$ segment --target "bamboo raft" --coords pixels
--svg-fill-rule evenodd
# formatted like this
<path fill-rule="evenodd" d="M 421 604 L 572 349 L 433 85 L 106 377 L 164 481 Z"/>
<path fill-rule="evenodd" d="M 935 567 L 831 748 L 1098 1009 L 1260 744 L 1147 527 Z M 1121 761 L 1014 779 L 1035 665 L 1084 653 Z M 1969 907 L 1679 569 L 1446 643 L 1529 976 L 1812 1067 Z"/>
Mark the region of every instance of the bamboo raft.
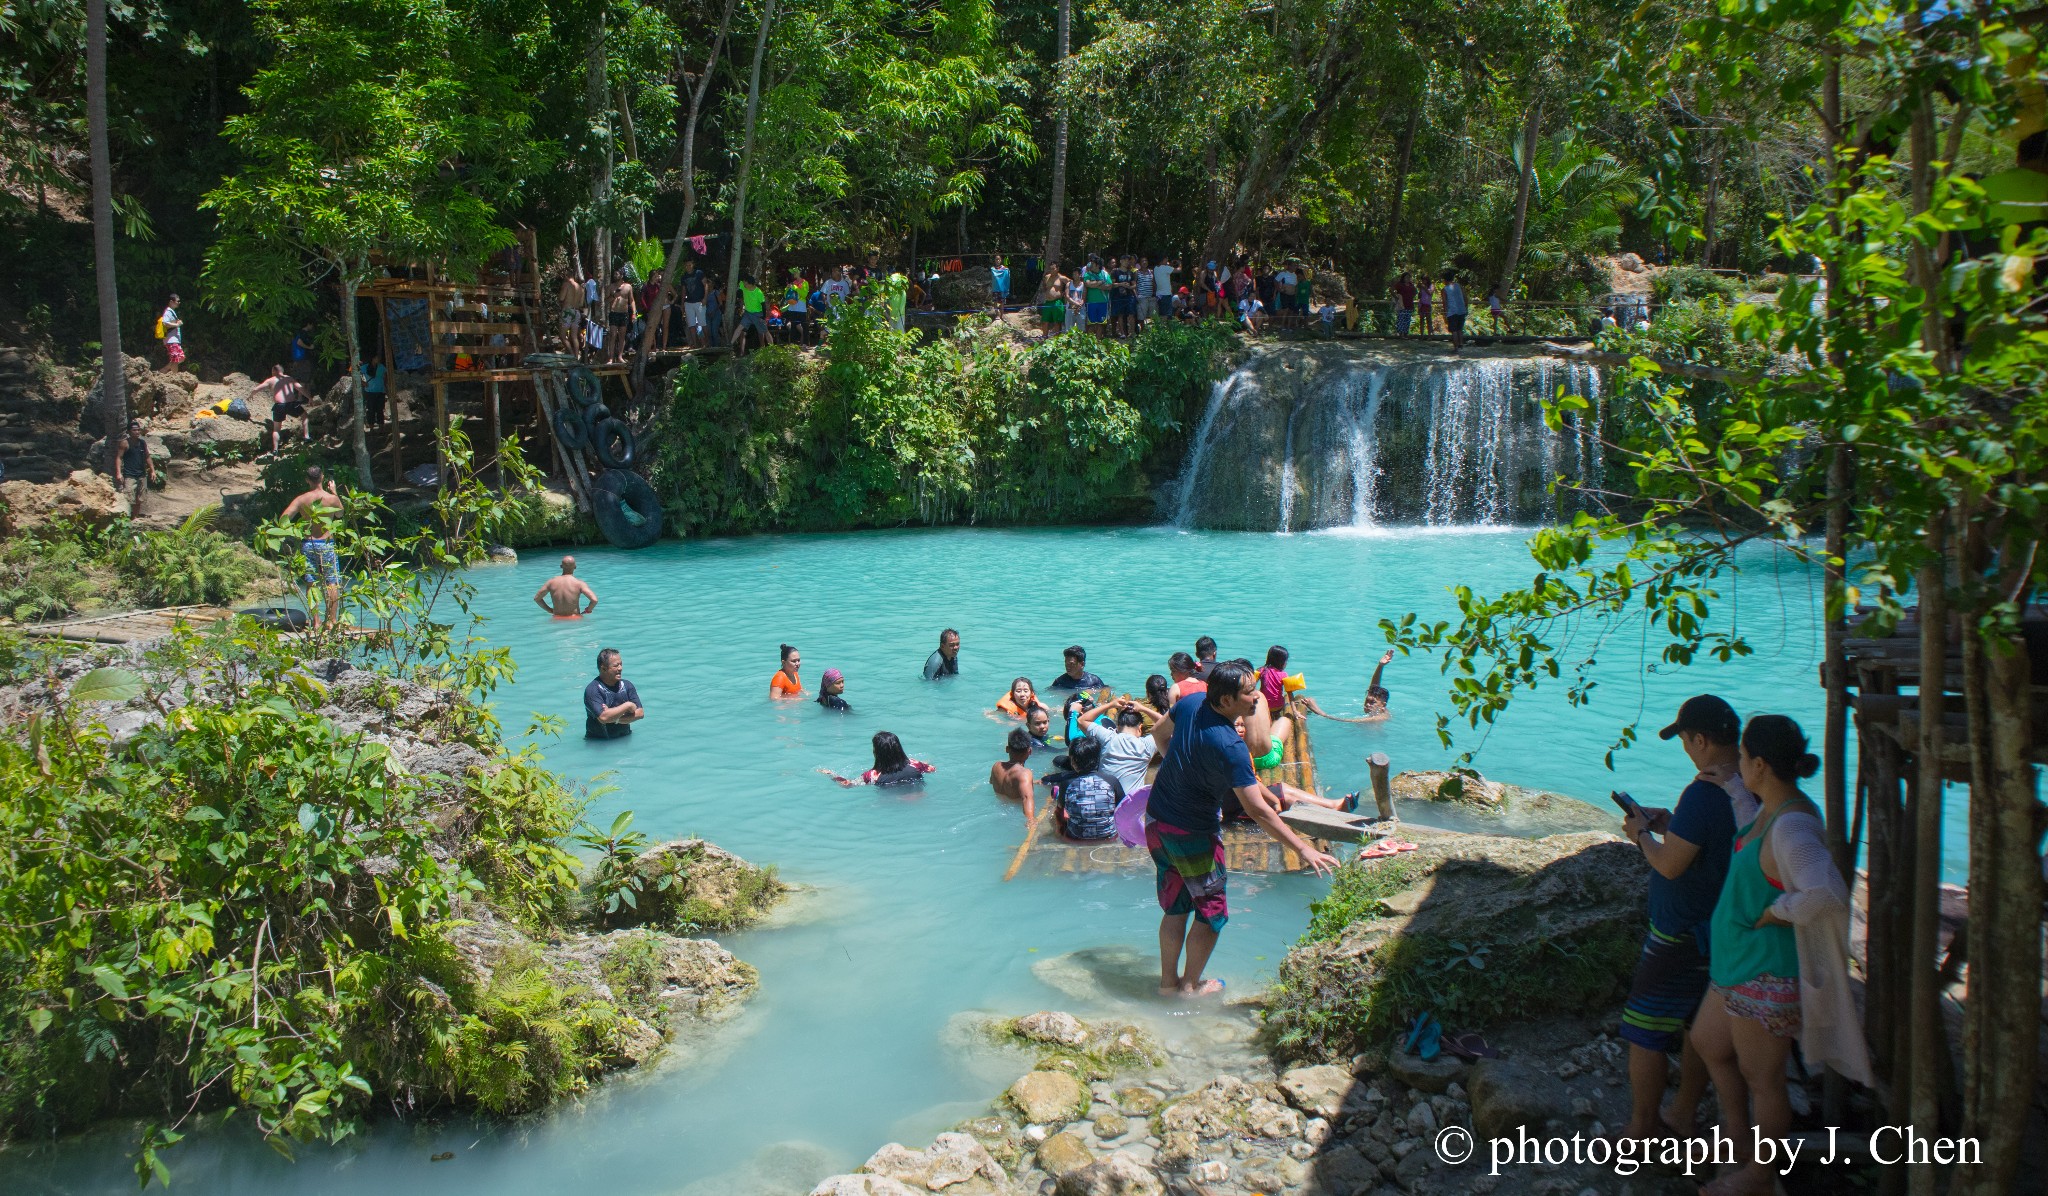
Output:
<path fill-rule="evenodd" d="M 23 625 L 19 630 L 28 637 L 57 639 L 81 643 L 125 645 L 158 639 L 173 633 L 179 626 L 202 627 L 233 617 L 233 611 L 209 605 L 182 606 L 104 614 L 55 622 Z"/>
<path fill-rule="evenodd" d="M 1147 849 L 1128 847 L 1118 840 L 1080 844 L 1060 838 L 1052 828 L 1052 803 L 1048 797 L 1039 816 L 1045 822 L 1027 856 L 1036 873 L 1098 873 L 1152 869 L 1153 862 Z M 1273 838 L 1253 822 L 1231 821 L 1220 832 L 1229 872 L 1264 874 L 1306 870 L 1300 855 Z M 1270 768 L 1257 770 L 1258 778 L 1271 788 L 1282 783 L 1311 792 L 1318 792 L 1315 760 L 1307 726 L 1306 711 L 1299 702 L 1290 702 L 1288 710 L 1296 726 L 1285 742 L 1282 761 Z M 1322 836 L 1300 825 L 1296 829 L 1319 850 L 1327 850 L 1328 838 L 1352 839 L 1337 823 L 1354 821 L 1319 808 L 1302 821 L 1331 825 Z"/>

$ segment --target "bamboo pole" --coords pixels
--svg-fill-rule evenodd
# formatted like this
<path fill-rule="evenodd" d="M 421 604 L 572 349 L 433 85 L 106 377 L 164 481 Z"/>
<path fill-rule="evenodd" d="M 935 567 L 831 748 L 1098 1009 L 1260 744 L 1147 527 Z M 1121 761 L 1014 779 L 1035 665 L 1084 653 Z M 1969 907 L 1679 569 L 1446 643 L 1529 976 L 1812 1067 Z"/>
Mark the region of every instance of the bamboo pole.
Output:
<path fill-rule="evenodd" d="M 1918 775 L 1914 806 L 1914 855 L 1908 996 L 1910 1123 L 1931 1133 L 1940 1124 L 1936 1069 L 1942 1054 L 1938 1041 L 1944 1032 L 1939 1011 L 1938 960 L 1944 724 L 1942 713 L 1947 657 L 1947 606 L 1944 514 L 1930 521 L 1925 542 L 1930 559 L 1918 572 L 1920 654 Z M 1938 1174 L 1933 1164 L 1911 1166 L 1907 1177 L 1910 1196 L 1933 1196 Z"/>
<path fill-rule="evenodd" d="M 1027 832 L 1025 840 L 1017 851 L 1003 877 L 1004 882 L 1010 881 L 1017 875 L 1029 852 L 1044 825 L 1051 821 L 1053 816 L 1052 804 L 1053 798 L 1049 791 L 1046 795 L 1046 803 L 1038 818 L 1034 820 Z"/>
<path fill-rule="evenodd" d="M 1383 819 L 1392 819 L 1395 814 L 1390 790 L 1389 759 L 1385 753 L 1375 752 L 1368 757 L 1371 786 L 1379 816 Z"/>

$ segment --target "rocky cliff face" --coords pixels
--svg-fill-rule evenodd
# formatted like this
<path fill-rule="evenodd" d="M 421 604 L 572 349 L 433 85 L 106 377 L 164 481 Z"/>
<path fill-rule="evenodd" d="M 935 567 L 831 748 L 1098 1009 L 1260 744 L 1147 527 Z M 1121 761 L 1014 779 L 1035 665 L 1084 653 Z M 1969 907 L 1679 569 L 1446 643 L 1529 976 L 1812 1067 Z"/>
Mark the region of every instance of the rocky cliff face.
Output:
<path fill-rule="evenodd" d="M 7 479 L 36 483 L 54 482 L 87 465 L 87 451 L 94 438 L 78 428 L 84 396 L 60 373 L 24 348 L 0 347 L 0 463 Z"/>

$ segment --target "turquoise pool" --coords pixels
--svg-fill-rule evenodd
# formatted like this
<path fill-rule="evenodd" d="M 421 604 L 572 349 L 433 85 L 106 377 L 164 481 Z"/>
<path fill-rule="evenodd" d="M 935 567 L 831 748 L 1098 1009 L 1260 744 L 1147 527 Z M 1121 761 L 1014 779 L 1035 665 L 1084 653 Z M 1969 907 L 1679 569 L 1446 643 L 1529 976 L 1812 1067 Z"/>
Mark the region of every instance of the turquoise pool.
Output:
<path fill-rule="evenodd" d="M 215 1193 L 695 1194 L 799 1191 L 893 1138 L 917 1143 L 981 1107 L 1000 1085 L 945 1045 L 946 1021 L 961 1010 L 1117 1007 L 1165 1018 L 1169 1034 L 1205 1016 L 1145 1000 L 1143 970 L 1062 967 L 1062 956 L 1102 948 L 1151 952 L 1156 919 L 1149 875 L 1000 877 L 1023 832 L 1021 814 L 992 797 L 985 779 L 1008 727 L 986 713 L 1015 675 L 1051 680 L 1067 643 L 1086 645 L 1091 669 L 1127 692 L 1206 632 L 1229 658 L 1284 643 L 1326 709 L 1356 714 L 1371 663 L 1385 647 L 1377 620 L 1414 609 L 1427 619 L 1453 616 L 1452 583 L 1496 591 L 1534 573 L 1516 530 L 1399 530 L 1278 536 L 1145 530 L 953 530 L 740 539 L 577 554 L 603 605 L 588 621 L 555 624 L 533 607 L 530 595 L 557 567 L 550 553 L 474 573 L 489 637 L 513 647 L 520 678 L 499 695 L 500 716 L 516 732 L 534 711 L 563 717 L 569 736 L 545 747 L 554 768 L 608 790 L 594 803 L 593 822 L 629 807 L 653 836 L 704 835 L 813 889 L 791 907 L 786 925 L 731 937 L 726 945 L 761 970 L 761 992 L 742 1016 L 655 1073 L 615 1083 L 584 1104 L 513 1126 L 383 1124 L 361 1139 L 287 1162 L 240 1133 L 198 1135 L 171 1156 L 179 1189 Z M 1682 697 L 1712 688 L 1745 712 L 1786 711 L 1819 733 L 1819 577 L 1800 565 L 1758 552 L 1728 608 L 1758 651 L 1738 663 L 1669 670 L 1621 645 L 1604 654 L 1592 708 L 1569 711 L 1559 688 L 1521 702 L 1486 739 L 1477 763 L 1488 775 L 1603 801 L 1610 787 L 1665 803 L 1691 774 L 1682 753 L 1653 735 Z M 1399 770 L 1443 765 L 1432 714 L 1448 707 L 1434 660 L 1399 657 L 1387 672 L 1395 717 L 1374 727 L 1316 721 L 1313 730 L 1322 779 L 1333 792 L 1365 784 L 1367 754 L 1384 750 Z M 1211 971 L 1239 990 L 1261 984 L 1302 929 L 1322 881 L 1234 878 L 1232 919 Z M 9 1192 L 132 1192 L 123 1133 L 114 1129 L 0 1162 Z M 578 698 L 602 646 L 618 646 L 651 714 L 628 741 L 583 742 Z M 817 771 L 865 769 L 870 734 L 888 728 L 938 770 L 918 792 L 839 789 Z M 801 647 L 807 688 L 829 666 L 846 671 L 850 716 L 766 697 L 780 641 Z M 945 626 L 963 633 L 962 676 L 926 684 L 919 669 Z M 1600 761 L 1619 724 L 1641 714 L 1646 740 L 1606 772 Z"/>

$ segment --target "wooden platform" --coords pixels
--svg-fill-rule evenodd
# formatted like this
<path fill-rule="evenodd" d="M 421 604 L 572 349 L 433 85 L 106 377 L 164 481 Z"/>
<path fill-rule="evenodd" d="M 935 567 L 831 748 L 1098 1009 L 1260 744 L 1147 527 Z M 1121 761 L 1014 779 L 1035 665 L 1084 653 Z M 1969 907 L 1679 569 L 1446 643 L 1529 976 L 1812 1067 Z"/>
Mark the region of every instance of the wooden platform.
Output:
<path fill-rule="evenodd" d="M 95 644 L 129 644 L 162 638 L 182 626 L 196 628 L 208 626 L 232 617 L 233 612 L 223 608 L 205 605 L 191 605 L 99 615 L 47 623 L 23 625 L 21 630 L 26 636 Z"/>
<path fill-rule="evenodd" d="M 1077 843 L 1059 838 L 1047 827 L 1032 848 L 1028 862 L 1040 873 L 1092 873 L 1150 870 L 1154 865 L 1147 849 L 1128 847 L 1118 840 L 1090 843 Z M 1301 871 L 1307 869 L 1300 856 L 1252 822 L 1236 821 L 1225 824 L 1221 833 L 1228 871 L 1259 874 Z M 1288 785 L 1316 793 L 1316 767 L 1304 709 L 1296 702 L 1289 706 L 1297 726 L 1286 742 L 1281 763 L 1258 771 L 1259 779 L 1269 786 Z M 1317 849 L 1327 849 L 1328 838 L 1314 837 L 1309 840 Z M 1316 807 L 1315 815 L 1332 814 Z M 1050 800 L 1043 817 L 1050 818 Z"/>

